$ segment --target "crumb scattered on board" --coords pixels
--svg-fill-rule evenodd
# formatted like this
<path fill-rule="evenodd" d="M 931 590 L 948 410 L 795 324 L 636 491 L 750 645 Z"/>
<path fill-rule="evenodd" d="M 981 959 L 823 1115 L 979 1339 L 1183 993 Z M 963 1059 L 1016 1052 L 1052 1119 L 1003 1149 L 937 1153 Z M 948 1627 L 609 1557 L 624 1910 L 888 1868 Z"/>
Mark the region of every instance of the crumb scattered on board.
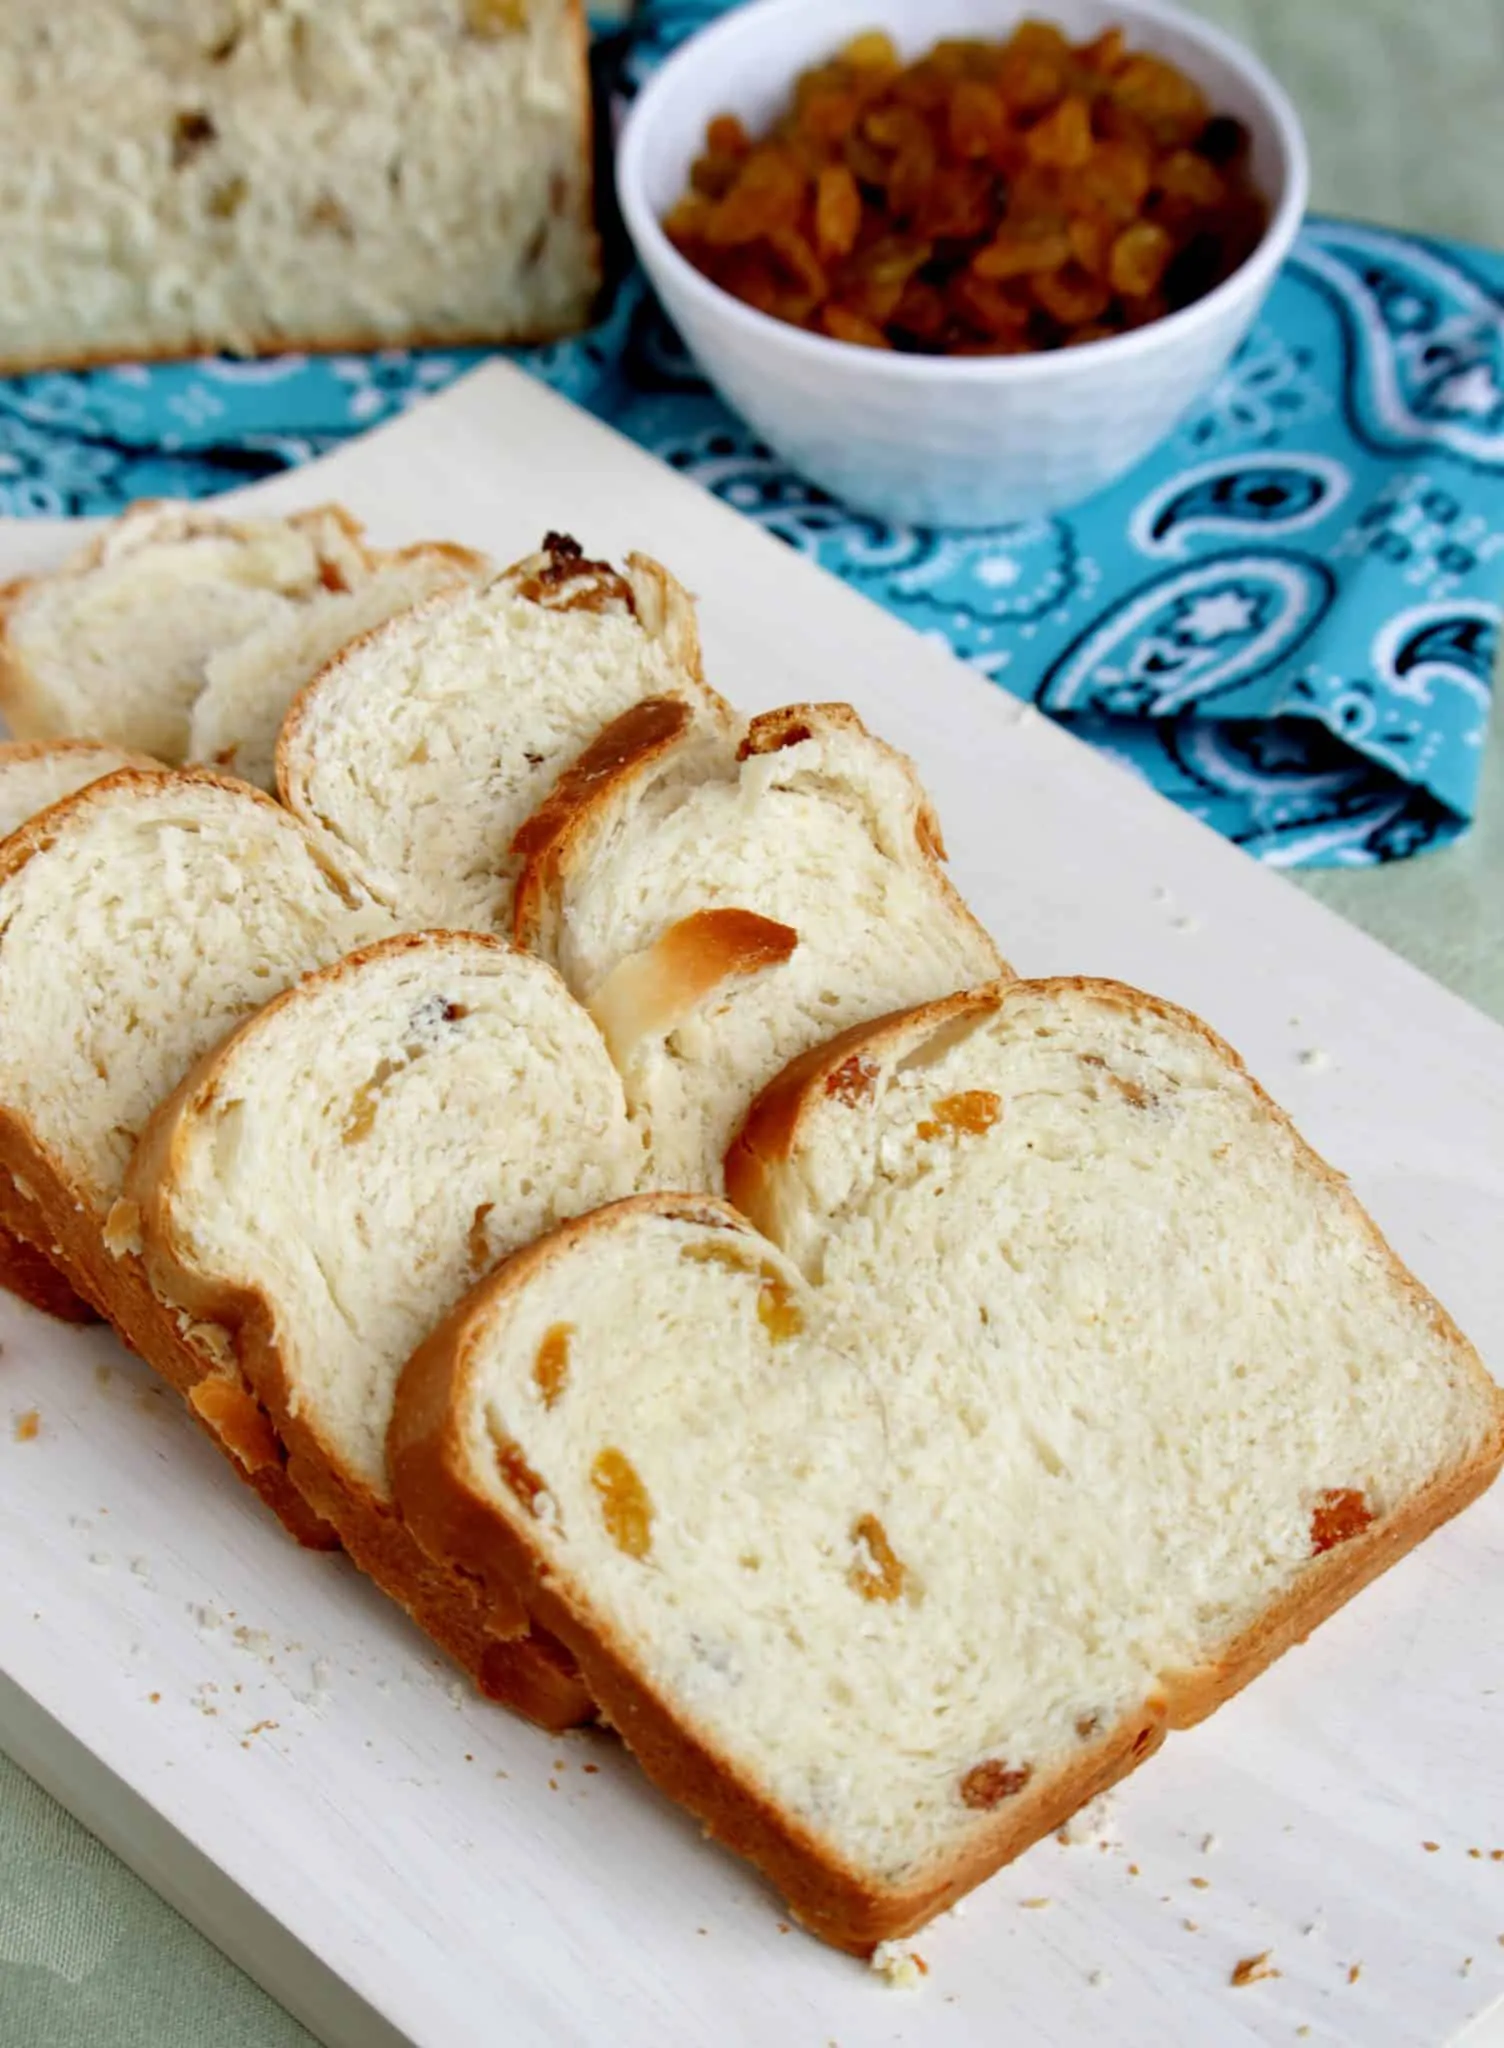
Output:
<path fill-rule="evenodd" d="M 1359 1980 L 1362 1970 L 1362 1963 L 1354 1963 L 1349 1968 L 1347 1974 L 1347 1980 L 1349 1984 L 1354 1984 Z"/>
<path fill-rule="evenodd" d="M 928 1973 L 928 1966 L 921 1955 L 904 1947 L 899 1941 L 885 1941 L 875 1948 L 869 1961 L 869 1967 L 883 1978 L 892 1989 L 915 1989 Z"/>
<path fill-rule="evenodd" d="M 25 1411 L 16 1418 L 13 1432 L 16 1442 L 25 1442 L 34 1441 L 40 1433 L 41 1419 L 38 1409 L 33 1408 Z"/>
<path fill-rule="evenodd" d="M 1266 1950 L 1244 1958 L 1236 1963 L 1231 1973 L 1230 1984 L 1236 1988 L 1242 1988 L 1255 1983 L 1280 1976 L 1281 1972 L 1270 1962 L 1272 1951 Z"/>

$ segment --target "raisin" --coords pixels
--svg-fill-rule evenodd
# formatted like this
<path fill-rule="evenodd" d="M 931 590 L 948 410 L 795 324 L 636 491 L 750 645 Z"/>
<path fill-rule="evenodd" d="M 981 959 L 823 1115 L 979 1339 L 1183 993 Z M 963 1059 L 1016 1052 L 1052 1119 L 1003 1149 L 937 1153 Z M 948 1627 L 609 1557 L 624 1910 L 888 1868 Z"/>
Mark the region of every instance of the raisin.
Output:
<path fill-rule="evenodd" d="M 475 1208 L 467 1238 L 467 1246 L 469 1266 L 472 1275 L 478 1277 L 485 1272 L 491 1262 L 492 1255 L 486 1222 L 495 1205 L 484 1201 Z"/>
<path fill-rule="evenodd" d="M 554 1407 L 564 1390 L 568 1378 L 570 1341 L 573 1334 L 572 1325 L 557 1322 L 546 1331 L 540 1343 L 534 1362 L 533 1378 L 544 1406 L 549 1409 Z"/>
<path fill-rule="evenodd" d="M 1142 297 L 1154 291 L 1164 275 L 1172 250 L 1170 237 L 1163 228 L 1153 223 L 1140 221 L 1122 231 L 1114 241 L 1109 261 L 1109 276 L 1114 289 L 1128 297 Z"/>
<path fill-rule="evenodd" d="M 545 1483 L 528 1462 L 520 1445 L 512 1438 L 501 1436 L 495 1440 L 495 1457 L 502 1477 L 512 1492 L 531 1512 L 536 1512 L 537 1498 L 547 1490 Z"/>
<path fill-rule="evenodd" d="M 1129 49 L 1122 29 L 1111 27 L 1074 47 L 1057 26 L 1025 20 L 1003 41 L 951 37 L 904 65 L 887 35 L 874 31 L 795 80 L 786 108 L 756 137 L 732 114 L 711 120 L 685 190 L 665 216 L 665 230 L 683 256 L 719 287 L 766 315 L 850 345 L 932 354 L 1006 354 L 1092 341 L 1143 325 L 1203 295 L 1250 254 L 1264 231 L 1268 211 L 1249 179 L 1247 130 L 1230 115 L 1211 115 L 1199 86 L 1159 56 Z M 1017 292 L 999 291 L 1014 279 L 1034 281 Z"/>
<path fill-rule="evenodd" d="M 893 1550 L 882 1523 L 875 1515 L 867 1514 L 858 1519 L 851 1532 L 853 1542 L 862 1548 L 848 1573 L 848 1582 L 868 1601 L 892 1602 L 897 1600 L 904 1588 L 907 1576 L 906 1569 Z"/>
<path fill-rule="evenodd" d="M 1021 1792 L 1033 1774 L 1030 1766 L 1011 1767 L 1001 1760 L 991 1759 L 971 1768 L 960 1780 L 960 1796 L 965 1805 L 976 1810 L 989 1810 Z"/>
<path fill-rule="evenodd" d="M 1240 162 L 1247 156 L 1251 146 L 1251 136 L 1246 126 L 1234 116 L 1217 115 L 1208 120 L 1193 145 L 1197 152 L 1213 165 L 1223 167 Z"/>
<path fill-rule="evenodd" d="M 826 261 L 849 253 L 856 241 L 862 218 L 861 195 L 854 176 L 846 163 L 835 163 L 822 168 L 816 182 L 815 213 L 815 240 L 819 257 Z"/>
<path fill-rule="evenodd" d="M 876 1064 L 854 1053 L 827 1075 L 824 1084 L 824 1091 L 827 1096 L 849 1106 L 858 1106 L 870 1100 L 875 1091 L 878 1072 Z"/>
<path fill-rule="evenodd" d="M 646 1558 L 650 1552 L 654 1510 L 651 1501 L 635 1468 L 621 1451 L 608 1446 L 597 1455 L 591 1469 L 591 1483 L 599 1499 L 603 1521 L 612 1540 L 624 1554 L 637 1559 Z"/>
<path fill-rule="evenodd" d="M 1319 1555 L 1362 1534 L 1370 1525 L 1374 1518 L 1362 1491 L 1349 1488 L 1327 1490 L 1318 1499 L 1312 1512 L 1310 1525 L 1312 1554 Z"/>
<path fill-rule="evenodd" d="M 937 1100 L 932 1106 L 932 1118 L 921 1120 L 917 1127 L 919 1138 L 928 1140 L 943 1136 L 982 1135 L 997 1123 L 1001 1114 L 1001 1098 L 990 1090 L 972 1090 Z"/>
<path fill-rule="evenodd" d="M 803 1313 L 788 1283 L 775 1267 L 765 1262 L 760 1269 L 761 1284 L 757 1305 L 758 1319 L 774 1343 L 782 1343 L 801 1333 L 804 1326 Z"/>

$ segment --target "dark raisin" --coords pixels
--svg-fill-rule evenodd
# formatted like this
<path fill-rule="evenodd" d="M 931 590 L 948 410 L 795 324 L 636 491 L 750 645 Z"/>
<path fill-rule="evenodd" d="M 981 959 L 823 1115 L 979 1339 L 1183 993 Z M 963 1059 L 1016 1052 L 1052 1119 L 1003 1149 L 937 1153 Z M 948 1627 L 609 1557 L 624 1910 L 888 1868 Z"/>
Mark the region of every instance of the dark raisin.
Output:
<path fill-rule="evenodd" d="M 1207 121 L 1192 146 L 1196 153 L 1212 164 L 1219 166 L 1235 163 L 1245 158 L 1251 145 L 1251 137 L 1246 125 L 1232 115 L 1215 115 Z"/>

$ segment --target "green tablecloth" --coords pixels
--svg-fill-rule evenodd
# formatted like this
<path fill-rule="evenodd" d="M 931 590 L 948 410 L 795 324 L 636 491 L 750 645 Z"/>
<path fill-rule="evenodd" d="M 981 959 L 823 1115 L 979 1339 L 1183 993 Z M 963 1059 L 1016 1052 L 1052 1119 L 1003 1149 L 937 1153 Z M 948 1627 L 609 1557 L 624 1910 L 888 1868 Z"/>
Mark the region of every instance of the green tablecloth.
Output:
<path fill-rule="evenodd" d="M 1295 95 L 1307 121 L 1315 167 L 1315 204 L 1327 210 L 1499 245 L 1504 238 L 1504 9 L 1499 0 L 1448 0 L 1445 7 L 1419 7 L 1414 0 L 1200 0 L 1200 8 L 1261 49 Z M 4 1757 L 0 1757 L 0 2048 L 253 2048 L 308 2048 L 311 2038 Z M 1301 875 L 1298 883 L 1497 1017 L 1504 1019 L 1504 730 L 1496 720 L 1478 827 L 1457 847 L 1389 869 Z"/>

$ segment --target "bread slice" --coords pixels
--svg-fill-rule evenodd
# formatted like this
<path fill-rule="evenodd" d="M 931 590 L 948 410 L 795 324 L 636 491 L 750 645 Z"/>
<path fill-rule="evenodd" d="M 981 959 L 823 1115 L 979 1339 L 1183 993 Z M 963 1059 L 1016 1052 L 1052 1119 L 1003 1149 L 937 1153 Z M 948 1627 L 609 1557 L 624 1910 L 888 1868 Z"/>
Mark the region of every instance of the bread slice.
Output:
<path fill-rule="evenodd" d="M 130 766 L 150 768 L 160 765 L 145 757 L 89 741 L 0 743 L 0 837 L 7 836 L 39 811 L 108 774 Z M 75 1293 L 42 1249 L 0 1227 L 0 1287 L 60 1320 L 83 1323 L 96 1320 L 95 1310 Z"/>
<path fill-rule="evenodd" d="M 848 706 L 799 706 L 755 717 L 741 735 L 695 731 L 681 705 L 643 706 L 606 731 L 518 838 L 527 859 L 516 897 L 515 937 L 553 962 L 599 1022 L 625 1077 L 630 1110 L 651 1143 L 656 1186 L 718 1191 L 723 1153 L 755 1093 L 794 1056 L 840 1029 L 1007 972 L 993 941 L 967 910 L 945 875 L 939 825 L 909 761 L 869 734 Z"/>
<path fill-rule="evenodd" d="M 144 502 L 131 509 L 55 571 L 8 585 L 0 594 L 0 708 L 18 739 L 84 737 L 148 754 L 172 765 L 185 760 L 192 712 L 211 655 L 326 592 L 350 590 L 370 572 L 357 524 L 338 507 L 323 507 L 281 520 L 235 520 L 182 503 Z"/>
<path fill-rule="evenodd" d="M 1504 1399 L 1448 1316 L 1403 1268 L 1350 1194 L 1205 1026 L 1181 1011 L 1110 982 L 1004 984 L 885 1021 L 810 1054 L 754 1108 L 727 1173 L 731 1190 L 778 1244 L 722 1204 L 643 1197 L 567 1226 L 486 1280 L 406 1368 L 388 1448 L 398 1500 L 430 1553 L 509 1587 L 576 1653 L 591 1691 L 657 1782 L 766 1872 L 816 1934 L 856 1952 L 912 1930 L 1240 1687 L 1487 1484 L 1504 1458 Z"/>
<path fill-rule="evenodd" d="M 555 1727 L 591 1711 L 582 1687 L 564 1696 L 558 1648 L 530 1642 L 521 1604 L 504 1596 L 487 1611 L 473 1582 L 430 1562 L 408 1535 L 390 1497 L 384 1443 L 399 1370 L 417 1343 L 496 1259 L 565 1219 L 630 1191 L 642 1163 L 617 1076 L 595 1027 L 548 966 L 483 935 L 426 933 L 393 939 L 307 978 L 259 1012 L 199 1063 L 152 1119 L 125 1178 L 150 1276 L 159 1294 L 194 1319 L 230 1329 L 243 1368 L 289 1449 L 289 1473 L 360 1565 L 490 1692 Z"/>
<path fill-rule="evenodd" d="M 145 1119 L 196 1058 L 232 1026 L 306 971 L 391 931 L 387 914 L 354 902 L 320 865 L 304 833 L 280 808 L 247 786 L 198 773 L 126 771 L 101 780 L 44 812 L 0 844 L 0 1170 L 0 1224 L 50 1253 L 74 1289 L 109 1317 L 126 1342 L 176 1386 L 242 1472 L 303 1537 L 319 1527 L 286 1479 L 277 1444 L 219 1332 L 188 1328 L 156 1299 L 134 1252 L 130 1214 L 118 1207 L 123 1172 Z"/>
<path fill-rule="evenodd" d="M 492 573 L 486 557 L 450 544 L 432 543 L 373 558 L 370 573 L 350 591 L 330 593 L 286 610 L 250 634 L 212 653 L 204 667 L 204 684 L 191 709 L 187 758 L 240 778 L 275 795 L 275 750 L 281 724 L 296 695 L 346 646 L 421 601 L 445 591 L 461 589 Z"/>
<path fill-rule="evenodd" d="M 675 580 L 647 558 L 632 556 L 622 571 L 584 557 L 576 541 L 550 533 L 542 550 L 479 589 L 441 596 L 376 630 L 335 660 L 294 703 L 279 739 L 277 769 L 282 799 L 319 839 L 327 858 L 409 925 L 509 932 L 517 859 L 510 851 L 513 836 L 559 775 L 608 721 L 643 698 L 670 697 L 686 702 L 698 722 L 729 731 L 732 714 L 704 682 L 692 604 Z"/>
<path fill-rule="evenodd" d="M 591 218 L 591 102 L 581 0 L 305 0 L 290 6 L 260 0 L 6 0 L 0 33 L 0 371 L 157 357 L 546 339 L 584 324 L 598 280 L 598 249 Z"/>

